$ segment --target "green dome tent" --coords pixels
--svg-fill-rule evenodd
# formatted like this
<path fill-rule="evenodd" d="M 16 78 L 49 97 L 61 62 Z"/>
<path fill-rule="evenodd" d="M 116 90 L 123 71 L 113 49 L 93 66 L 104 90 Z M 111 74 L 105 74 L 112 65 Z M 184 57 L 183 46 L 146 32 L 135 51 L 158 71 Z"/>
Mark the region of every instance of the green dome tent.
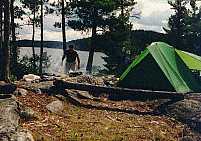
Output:
<path fill-rule="evenodd" d="M 175 50 L 177 53 L 181 58 L 187 66 L 188 68 L 192 70 L 201 71 L 201 57 L 197 55 L 187 52 L 175 49 Z"/>
<path fill-rule="evenodd" d="M 200 87 L 195 79 L 192 74 L 190 70 L 191 69 L 201 70 L 201 60 L 199 60 L 199 56 L 196 57 L 185 52 L 178 50 L 167 44 L 162 42 L 154 42 L 144 50 L 141 55 L 138 56 L 127 69 L 120 78 L 119 85 L 121 87 L 140 89 L 158 90 L 165 91 L 175 91 L 185 93 L 195 91 L 199 91 Z M 196 66 L 192 64 L 196 62 Z"/>

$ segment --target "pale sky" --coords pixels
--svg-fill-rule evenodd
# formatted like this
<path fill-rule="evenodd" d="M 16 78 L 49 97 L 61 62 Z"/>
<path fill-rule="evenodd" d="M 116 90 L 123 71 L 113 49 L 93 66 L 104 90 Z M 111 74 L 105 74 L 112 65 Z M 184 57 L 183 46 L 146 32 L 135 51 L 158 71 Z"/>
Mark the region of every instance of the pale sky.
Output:
<path fill-rule="evenodd" d="M 131 19 L 133 23 L 133 29 L 139 29 L 150 30 L 160 32 L 164 32 L 162 28 L 163 27 L 167 27 L 167 24 L 168 18 L 173 12 L 170 8 L 169 4 L 168 4 L 167 0 L 137 0 L 137 4 L 135 7 L 135 11 L 141 11 L 141 18 L 139 19 Z M 44 21 L 45 25 L 44 26 L 44 40 L 61 41 L 62 41 L 61 29 L 57 29 L 53 27 L 54 22 L 59 21 L 57 22 L 61 21 L 61 18 L 57 16 L 45 16 Z M 86 37 L 88 37 L 91 35 L 88 33 L 83 33 L 76 31 L 71 30 L 73 29 L 67 29 L 66 32 L 68 41 L 71 40 L 78 39 Z M 19 30 L 19 37 L 22 39 L 31 39 L 32 33 L 30 29 L 31 27 L 26 26 Z M 39 40 L 40 38 L 40 31 L 38 28 L 36 31 L 36 39 Z"/>
<path fill-rule="evenodd" d="M 137 9 L 139 9 L 141 12 L 141 18 L 139 19 L 133 19 L 134 29 L 138 29 L 151 30 L 159 32 L 164 32 L 162 29 L 162 27 L 167 27 L 167 24 L 168 18 L 173 12 L 170 8 L 169 4 L 168 4 L 167 0 L 137 0 L 136 10 Z"/>

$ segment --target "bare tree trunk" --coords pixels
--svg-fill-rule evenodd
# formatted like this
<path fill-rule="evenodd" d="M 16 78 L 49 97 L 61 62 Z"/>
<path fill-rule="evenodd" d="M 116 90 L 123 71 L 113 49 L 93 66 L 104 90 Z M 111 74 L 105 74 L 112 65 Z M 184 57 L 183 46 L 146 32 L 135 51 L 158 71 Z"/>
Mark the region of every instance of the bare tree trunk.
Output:
<path fill-rule="evenodd" d="M 43 69 L 43 65 L 42 67 L 43 61 L 43 0 L 41 0 L 41 41 L 40 54 L 40 62 L 39 69 L 39 73 L 42 77 Z"/>
<path fill-rule="evenodd" d="M 16 68 L 17 64 L 17 59 L 18 57 L 17 52 L 16 39 L 15 30 L 15 26 L 14 11 L 14 1 L 16 0 L 11 0 L 10 3 L 11 1 L 10 6 L 11 20 L 11 24 L 12 38 L 12 47 L 11 51 L 12 57 L 12 63 L 14 68 Z"/>
<path fill-rule="evenodd" d="M 63 50 L 67 49 L 66 48 L 66 38 L 65 25 L 65 9 L 64 0 L 61 0 L 62 8 L 62 29 L 63 43 Z"/>
<path fill-rule="evenodd" d="M 9 76 L 10 74 L 10 62 L 9 47 L 9 43 L 10 27 L 10 17 L 9 0 L 4 0 L 4 39 L 3 54 L 3 80 L 7 81 L 5 82 L 10 82 Z"/>
<path fill-rule="evenodd" d="M 0 6 L 0 48 L 2 48 L 3 36 L 3 26 L 2 28 L 3 24 L 3 6 L 1 1 Z"/>
<path fill-rule="evenodd" d="M 2 54 L 3 49 L 2 51 L 3 45 L 3 3 L 4 2 L 0 1 L 0 81 L 3 77 L 2 78 L 3 70 L 3 52 Z"/>
<path fill-rule="evenodd" d="M 35 70 L 36 68 L 36 58 L 35 53 L 35 49 L 34 45 L 35 47 L 34 41 L 35 43 L 35 25 L 36 11 L 36 1 L 34 4 L 34 9 L 33 13 L 34 13 L 32 25 L 33 25 L 33 29 L 32 27 L 33 31 L 32 38 L 32 50 L 33 60 L 33 64 Z"/>
<path fill-rule="evenodd" d="M 94 8 L 93 9 L 92 13 L 93 11 L 93 17 L 94 15 L 93 20 L 92 34 L 91 43 L 91 47 L 89 51 L 89 55 L 86 69 L 87 72 L 90 73 L 92 72 L 93 59 L 95 50 L 95 44 L 97 33 L 97 26 L 96 19 L 98 15 L 98 11 Z"/>
<path fill-rule="evenodd" d="M 124 14 L 124 0 L 121 0 L 121 15 L 123 18 Z"/>
<path fill-rule="evenodd" d="M 96 33 L 97 29 L 95 25 L 92 29 L 92 36 L 91 43 L 91 47 L 89 51 L 89 55 L 86 69 L 87 71 L 87 72 L 91 73 L 92 71 L 93 60 L 95 49 L 95 43 L 97 34 Z"/>

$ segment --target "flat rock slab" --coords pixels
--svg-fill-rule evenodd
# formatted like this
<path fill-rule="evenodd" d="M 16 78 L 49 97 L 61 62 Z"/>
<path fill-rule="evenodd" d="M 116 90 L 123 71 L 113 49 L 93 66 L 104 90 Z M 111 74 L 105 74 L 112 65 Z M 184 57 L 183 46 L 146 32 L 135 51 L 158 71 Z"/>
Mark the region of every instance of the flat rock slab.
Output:
<path fill-rule="evenodd" d="M 8 83 L 3 82 L 5 81 L 0 81 L 0 94 L 9 94 L 13 93 L 16 89 L 16 85 Z"/>
<path fill-rule="evenodd" d="M 18 87 L 28 90 L 35 92 L 39 94 L 40 93 L 48 93 L 50 89 L 53 85 L 53 81 L 47 81 L 36 83 L 32 83 L 24 81 L 20 81 L 17 83 Z"/>
<path fill-rule="evenodd" d="M 34 141 L 34 140 L 31 133 L 27 130 L 22 129 L 19 127 L 19 123 L 20 117 L 18 113 L 18 111 L 19 111 L 17 102 L 16 102 L 14 97 L 9 98 L 1 99 L 0 100 L 0 136 L 0 141 Z"/>
<path fill-rule="evenodd" d="M 169 106 L 167 110 L 169 115 L 170 115 L 189 125 L 191 127 L 201 133 L 201 94 L 196 94 L 188 97 L 188 98 L 181 101 L 175 103 Z"/>

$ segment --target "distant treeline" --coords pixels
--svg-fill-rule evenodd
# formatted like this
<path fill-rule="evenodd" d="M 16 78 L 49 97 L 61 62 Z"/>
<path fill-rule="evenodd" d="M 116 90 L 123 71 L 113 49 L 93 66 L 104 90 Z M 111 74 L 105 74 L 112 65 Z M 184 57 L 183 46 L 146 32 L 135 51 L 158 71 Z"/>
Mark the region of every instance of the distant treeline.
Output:
<path fill-rule="evenodd" d="M 75 49 L 78 50 L 80 50 L 87 51 L 88 49 L 87 45 L 85 40 L 88 40 L 86 39 L 77 39 L 79 40 L 75 40 L 67 42 L 67 46 L 71 44 L 75 45 Z M 63 49 L 63 42 L 59 41 L 44 41 L 44 47 L 48 48 L 52 48 Z M 32 47 L 32 40 L 18 40 L 17 42 L 17 46 L 20 47 Z M 36 47 L 40 47 L 41 42 L 40 41 L 36 41 L 34 42 L 35 46 Z"/>
<path fill-rule="evenodd" d="M 152 31 L 137 30 L 133 30 L 131 33 L 131 41 L 134 46 L 135 47 L 142 51 L 147 46 L 153 42 L 160 41 L 167 42 L 168 44 L 168 39 L 166 34 L 156 32 Z M 90 47 L 90 38 L 86 38 L 82 39 L 74 40 L 67 42 L 67 46 L 74 43 L 76 51 L 77 50 L 84 51 L 88 51 Z M 106 38 L 108 37 L 104 36 L 98 36 L 98 39 L 96 43 L 96 51 L 103 52 L 105 52 L 109 46 L 110 48 L 111 46 L 111 41 Z M 51 48 L 56 48 L 60 49 L 64 48 L 62 46 L 63 43 L 59 41 L 44 41 L 44 47 Z M 18 47 L 31 47 L 32 45 L 32 41 L 30 40 L 18 40 L 17 43 Z M 40 41 L 35 41 L 35 45 L 36 47 L 40 47 Z"/>

